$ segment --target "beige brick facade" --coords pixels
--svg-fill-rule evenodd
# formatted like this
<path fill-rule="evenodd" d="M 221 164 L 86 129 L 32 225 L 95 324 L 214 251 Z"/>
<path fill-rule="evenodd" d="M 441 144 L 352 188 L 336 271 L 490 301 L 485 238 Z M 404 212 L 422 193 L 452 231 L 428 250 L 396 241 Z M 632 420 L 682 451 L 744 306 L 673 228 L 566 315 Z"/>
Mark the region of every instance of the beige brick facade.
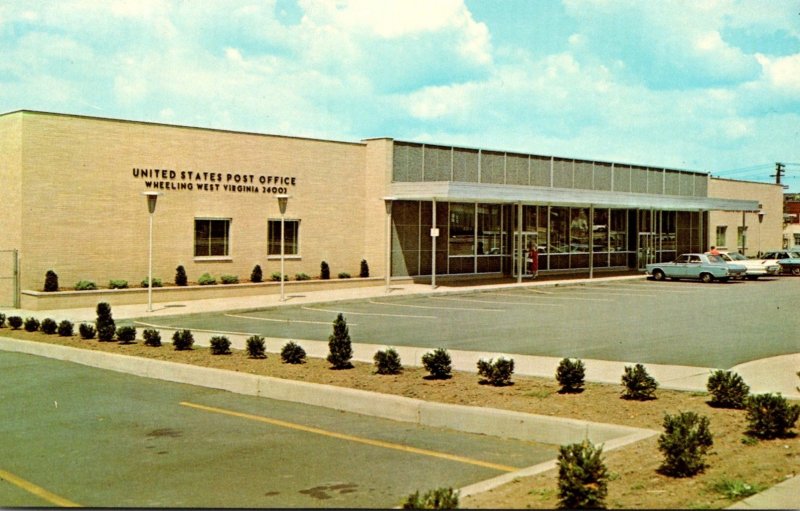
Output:
<path fill-rule="evenodd" d="M 779 185 L 727 179 L 710 178 L 708 192 L 709 197 L 755 200 L 761 205 L 762 218 L 760 222 L 757 211 L 744 212 L 738 211 L 709 211 L 708 246 L 719 245 L 727 250 L 742 251 L 738 234 L 739 227 L 746 226 L 745 255 L 754 258 L 759 252 L 782 248 L 783 236 L 783 188 Z M 717 236 L 718 226 L 724 231 L 725 243 L 718 243 Z"/>

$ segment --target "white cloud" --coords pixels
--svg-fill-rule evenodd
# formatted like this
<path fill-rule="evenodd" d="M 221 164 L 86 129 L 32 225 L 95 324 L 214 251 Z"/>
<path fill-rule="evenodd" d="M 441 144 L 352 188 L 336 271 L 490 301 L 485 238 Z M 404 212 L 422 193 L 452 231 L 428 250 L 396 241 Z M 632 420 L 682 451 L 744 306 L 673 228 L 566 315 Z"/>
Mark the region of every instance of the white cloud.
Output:
<path fill-rule="evenodd" d="M 781 92 L 781 93 L 794 95 L 796 99 L 800 97 L 800 53 L 795 54 L 787 57 L 772 58 L 758 53 L 756 57 L 763 70 L 764 79 L 769 86 Z"/>

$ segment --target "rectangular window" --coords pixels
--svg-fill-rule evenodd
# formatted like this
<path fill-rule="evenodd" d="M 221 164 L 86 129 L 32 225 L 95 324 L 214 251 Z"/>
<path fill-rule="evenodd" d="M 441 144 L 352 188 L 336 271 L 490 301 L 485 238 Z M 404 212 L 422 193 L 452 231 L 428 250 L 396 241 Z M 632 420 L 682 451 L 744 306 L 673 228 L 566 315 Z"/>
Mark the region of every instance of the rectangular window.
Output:
<path fill-rule="evenodd" d="M 299 255 L 299 220 L 285 220 L 284 254 L 288 256 L 295 256 Z M 280 256 L 281 252 L 281 220 L 270 219 L 268 222 L 268 256 Z"/>
<path fill-rule="evenodd" d="M 727 231 L 727 226 L 716 226 L 716 247 L 727 247 L 726 235 Z"/>
<path fill-rule="evenodd" d="M 746 250 L 747 244 L 747 227 L 741 226 L 737 228 L 737 248 L 745 248 Z"/>
<path fill-rule="evenodd" d="M 194 257 L 225 257 L 229 256 L 229 248 L 230 243 L 229 236 L 231 219 L 195 219 L 195 242 Z"/>
<path fill-rule="evenodd" d="M 450 216 L 449 229 L 449 256 L 473 255 L 475 252 L 475 204 L 452 203 L 449 209 Z"/>

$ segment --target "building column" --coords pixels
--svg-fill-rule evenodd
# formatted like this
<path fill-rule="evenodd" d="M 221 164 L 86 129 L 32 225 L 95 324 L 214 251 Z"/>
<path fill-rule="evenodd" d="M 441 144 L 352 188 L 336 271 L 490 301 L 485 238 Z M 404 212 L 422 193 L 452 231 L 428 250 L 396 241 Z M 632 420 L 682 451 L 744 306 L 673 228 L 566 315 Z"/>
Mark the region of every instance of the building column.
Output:
<path fill-rule="evenodd" d="M 517 243 L 516 243 L 518 251 L 517 258 L 517 282 L 519 285 L 522 281 L 525 259 L 525 249 L 522 242 L 523 237 L 522 233 L 523 227 L 523 207 L 522 203 L 518 203 L 517 206 Z"/>
<path fill-rule="evenodd" d="M 432 201 L 432 226 L 431 230 L 432 252 L 432 259 L 431 266 L 432 270 L 431 279 L 431 285 L 432 289 L 436 289 L 436 261 L 437 257 L 436 252 L 436 242 L 438 235 L 438 231 L 436 221 L 437 218 L 436 203 L 437 205 L 435 197 Z"/>

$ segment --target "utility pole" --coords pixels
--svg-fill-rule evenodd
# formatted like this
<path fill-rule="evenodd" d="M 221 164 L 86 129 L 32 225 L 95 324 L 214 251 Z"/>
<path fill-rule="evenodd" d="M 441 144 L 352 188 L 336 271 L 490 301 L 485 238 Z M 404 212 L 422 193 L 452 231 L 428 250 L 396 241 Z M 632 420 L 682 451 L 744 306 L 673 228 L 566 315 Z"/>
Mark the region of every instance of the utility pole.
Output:
<path fill-rule="evenodd" d="M 785 170 L 785 164 L 779 163 L 781 162 L 776 162 L 775 164 L 775 168 L 776 174 L 770 176 L 776 178 L 776 184 L 781 185 L 781 177 L 782 177 Z"/>

